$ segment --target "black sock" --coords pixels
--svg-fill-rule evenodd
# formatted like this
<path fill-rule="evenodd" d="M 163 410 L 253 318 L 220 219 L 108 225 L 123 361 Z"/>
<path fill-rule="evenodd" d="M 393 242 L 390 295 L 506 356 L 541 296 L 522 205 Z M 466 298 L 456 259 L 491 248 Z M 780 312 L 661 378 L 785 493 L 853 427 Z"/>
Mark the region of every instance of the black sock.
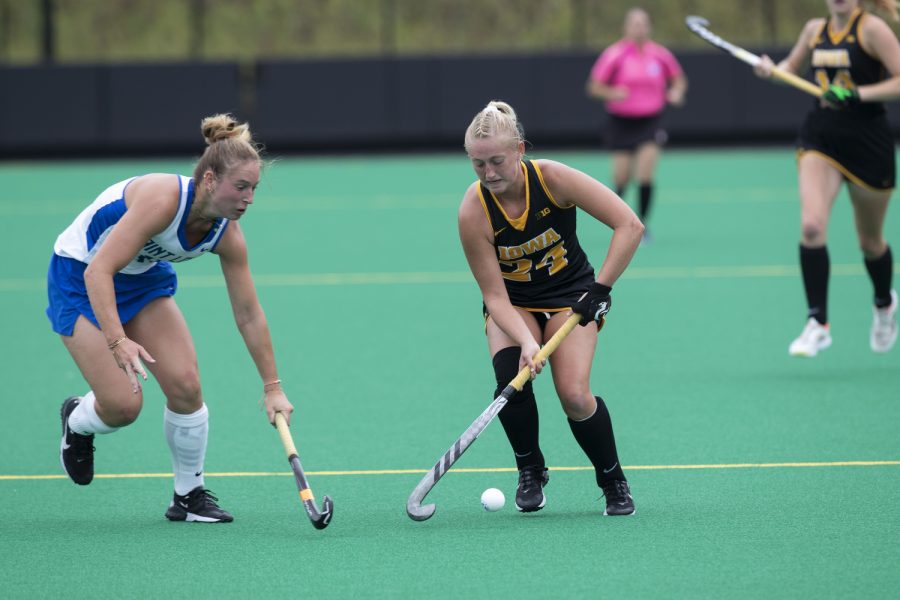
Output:
<path fill-rule="evenodd" d="M 539 416 L 531 382 L 529 381 L 522 390 L 516 393 L 498 415 L 515 455 L 516 463 L 519 469 L 530 466 L 545 467 L 545 461 L 539 446 Z M 498 386 L 495 392 L 495 399 L 517 374 L 520 347 L 511 347 L 500 350 L 494 357 L 493 362 Z"/>
<path fill-rule="evenodd" d="M 827 246 L 815 248 L 807 247 L 800 244 L 800 262 L 808 308 L 808 318 L 813 318 L 822 325 L 828 324 L 827 305 L 827 292 L 830 270 L 830 261 Z"/>
<path fill-rule="evenodd" d="M 638 215 L 643 224 L 645 223 L 649 213 L 653 191 L 653 183 L 650 182 L 640 184 L 639 189 L 639 210 Z"/>
<path fill-rule="evenodd" d="M 524 388 L 499 412 L 499 418 L 515 455 L 518 470 L 530 466 L 545 467 L 544 458 L 539 446 L 539 417 L 536 402 L 533 393 L 522 396 Z M 531 387 L 529 382 L 525 387 Z"/>
<path fill-rule="evenodd" d="M 628 184 L 620 186 L 616 186 L 615 191 L 616 195 L 621 198 L 625 197 L 623 195 L 627 189 L 627 185 Z"/>
<path fill-rule="evenodd" d="M 891 248 L 888 246 L 885 252 L 881 257 L 874 259 L 866 259 L 865 264 L 874 288 L 874 303 L 876 307 L 881 308 L 889 306 L 891 302 L 891 297 L 890 293 L 892 285 L 893 263 Z"/>
<path fill-rule="evenodd" d="M 594 466 L 598 486 L 613 480 L 626 480 L 619 461 L 609 412 L 602 398 L 596 396 L 597 408 L 595 413 L 587 419 L 580 421 L 567 420 L 576 440 Z"/>

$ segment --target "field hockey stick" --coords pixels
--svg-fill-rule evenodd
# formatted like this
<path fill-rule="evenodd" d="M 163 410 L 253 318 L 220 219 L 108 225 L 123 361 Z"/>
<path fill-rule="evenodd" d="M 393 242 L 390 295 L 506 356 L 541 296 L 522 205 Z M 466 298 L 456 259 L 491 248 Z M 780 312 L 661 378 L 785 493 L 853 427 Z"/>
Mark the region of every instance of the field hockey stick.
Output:
<path fill-rule="evenodd" d="M 280 412 L 275 412 L 275 423 L 294 475 L 301 499 L 312 525 L 317 529 L 324 529 L 330 523 L 333 513 L 333 503 L 329 496 L 324 497 L 321 511 L 317 509 L 313 494 L 308 484 L 295 446 L 284 415 Z"/>
<path fill-rule="evenodd" d="M 436 510 L 435 504 L 421 505 L 422 501 L 441 478 L 474 442 L 512 397 L 524 387 L 531 377 L 530 369 L 526 366 L 521 369 L 517 375 L 504 389 L 501 393 L 463 433 L 422 479 L 410 495 L 407 502 L 407 513 L 412 520 L 421 521 L 429 519 Z M 534 357 L 534 362 L 542 361 L 548 357 L 579 322 L 582 316 L 574 312 L 562 326 L 538 352 Z"/>
<path fill-rule="evenodd" d="M 698 16 L 689 16 L 684 20 L 688 29 L 707 42 L 729 53 L 740 61 L 755 67 L 761 62 L 760 57 L 746 50 L 728 42 L 707 29 L 710 21 Z M 822 89 L 809 81 L 777 66 L 772 68 L 772 76 L 787 84 L 816 97 L 821 97 L 823 93 Z"/>

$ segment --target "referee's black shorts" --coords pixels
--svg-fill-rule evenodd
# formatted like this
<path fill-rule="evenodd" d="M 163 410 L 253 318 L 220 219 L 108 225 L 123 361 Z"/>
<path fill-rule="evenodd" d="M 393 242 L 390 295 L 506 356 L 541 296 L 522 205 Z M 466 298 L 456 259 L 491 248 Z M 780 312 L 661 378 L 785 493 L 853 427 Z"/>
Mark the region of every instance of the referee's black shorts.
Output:
<path fill-rule="evenodd" d="M 801 128 L 798 143 L 798 156 L 810 152 L 821 155 L 838 169 L 846 180 L 871 190 L 892 190 L 896 185 L 895 143 L 885 114 L 863 115 L 851 113 L 845 114 L 833 109 L 815 109 L 808 114 Z"/>
<path fill-rule="evenodd" d="M 660 123 L 662 113 L 643 117 L 625 117 L 609 114 L 604 137 L 608 148 L 612 151 L 634 151 L 642 144 L 651 142 L 661 146 L 666 142 L 667 136 Z"/>

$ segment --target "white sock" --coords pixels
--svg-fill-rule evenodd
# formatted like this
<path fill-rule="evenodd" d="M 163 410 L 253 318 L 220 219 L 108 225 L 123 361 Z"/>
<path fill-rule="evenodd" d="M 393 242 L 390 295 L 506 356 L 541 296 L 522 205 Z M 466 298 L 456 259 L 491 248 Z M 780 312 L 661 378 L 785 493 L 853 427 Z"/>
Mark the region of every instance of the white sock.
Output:
<path fill-rule="evenodd" d="M 204 485 L 203 470 L 208 434 L 208 411 L 205 404 L 197 411 L 190 414 L 178 414 L 165 407 L 164 412 L 164 422 L 166 437 L 171 451 L 175 483 L 175 492 L 180 495 L 184 495 L 195 488 Z"/>
<path fill-rule="evenodd" d="M 90 391 L 84 395 L 79 403 L 69 416 L 68 420 L 69 428 L 76 433 L 83 435 L 100 434 L 107 434 L 117 431 L 119 427 L 112 427 L 103 422 L 96 412 L 95 405 L 95 395 L 93 391 Z"/>

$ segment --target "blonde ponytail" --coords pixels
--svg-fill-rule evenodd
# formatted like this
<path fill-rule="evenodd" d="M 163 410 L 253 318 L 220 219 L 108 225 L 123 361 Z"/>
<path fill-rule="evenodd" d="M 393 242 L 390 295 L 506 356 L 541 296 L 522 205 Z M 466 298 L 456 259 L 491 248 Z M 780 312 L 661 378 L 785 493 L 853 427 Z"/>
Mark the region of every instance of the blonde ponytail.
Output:
<path fill-rule="evenodd" d="M 514 110 L 508 103 L 497 100 L 491 100 L 473 119 L 466 131 L 465 138 L 465 147 L 468 152 L 472 142 L 478 139 L 497 137 L 508 137 L 514 146 L 524 141 L 524 130 Z"/>
<path fill-rule="evenodd" d="M 900 13 L 898 13 L 898 2 L 895 0 L 863 0 L 862 4 L 871 6 L 871 11 L 880 13 L 883 16 L 887 17 L 896 22 L 900 21 Z"/>

